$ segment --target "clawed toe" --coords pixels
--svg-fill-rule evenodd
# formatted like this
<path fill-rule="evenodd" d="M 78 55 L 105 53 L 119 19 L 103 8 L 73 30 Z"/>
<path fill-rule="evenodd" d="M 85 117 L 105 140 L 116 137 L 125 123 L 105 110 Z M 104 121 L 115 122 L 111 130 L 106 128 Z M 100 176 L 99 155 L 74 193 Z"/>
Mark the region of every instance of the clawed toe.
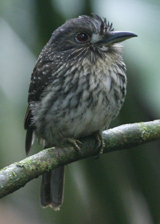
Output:
<path fill-rule="evenodd" d="M 79 145 L 83 145 L 81 144 L 83 143 L 78 140 L 73 138 L 67 138 L 66 140 L 73 145 L 78 152 L 81 152 L 81 149 Z"/>
<path fill-rule="evenodd" d="M 97 142 L 98 143 L 97 148 L 99 148 L 99 152 L 97 157 L 95 158 L 99 158 L 102 153 L 103 155 L 104 146 L 105 148 L 105 143 L 102 137 L 102 133 L 100 132 L 98 132 L 94 134 L 95 138 L 96 138 Z"/>

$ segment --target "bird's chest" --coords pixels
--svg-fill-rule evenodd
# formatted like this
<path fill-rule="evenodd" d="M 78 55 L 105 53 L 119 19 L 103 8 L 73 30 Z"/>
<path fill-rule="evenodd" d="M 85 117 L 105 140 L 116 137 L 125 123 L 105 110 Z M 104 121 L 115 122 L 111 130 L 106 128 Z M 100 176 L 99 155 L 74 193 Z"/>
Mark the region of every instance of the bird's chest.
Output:
<path fill-rule="evenodd" d="M 92 134 L 94 132 L 101 131 L 108 127 L 111 121 L 118 113 L 124 101 L 126 85 L 126 81 L 125 74 L 119 72 L 115 69 L 111 70 L 107 68 L 103 68 L 99 67 L 99 69 L 95 68 L 87 68 L 80 70 L 69 71 L 64 80 L 64 76 L 62 82 L 62 77 L 55 79 L 55 83 L 53 82 L 51 87 L 47 94 L 42 98 L 41 104 L 38 105 L 36 111 L 35 122 L 37 125 L 37 131 L 40 131 L 39 135 L 43 136 L 46 135 L 43 130 L 47 130 L 47 135 L 52 136 L 56 136 L 58 132 L 63 136 L 77 138 Z"/>
<path fill-rule="evenodd" d="M 63 118 L 60 123 L 61 130 L 65 130 L 68 131 L 68 126 L 72 136 L 73 135 L 77 135 L 74 137 L 80 137 L 85 136 L 97 131 L 102 130 L 108 127 L 111 121 L 118 113 L 121 107 L 124 100 L 125 93 L 121 93 L 123 88 L 124 90 L 125 84 L 119 80 L 118 74 L 115 74 L 114 71 L 110 72 L 107 70 L 100 70 L 96 69 L 89 72 L 84 72 L 82 76 L 79 76 L 78 80 L 74 80 L 75 76 L 72 80 L 70 84 L 70 90 L 65 99 L 62 100 L 61 107 L 60 117 L 64 117 Z"/>

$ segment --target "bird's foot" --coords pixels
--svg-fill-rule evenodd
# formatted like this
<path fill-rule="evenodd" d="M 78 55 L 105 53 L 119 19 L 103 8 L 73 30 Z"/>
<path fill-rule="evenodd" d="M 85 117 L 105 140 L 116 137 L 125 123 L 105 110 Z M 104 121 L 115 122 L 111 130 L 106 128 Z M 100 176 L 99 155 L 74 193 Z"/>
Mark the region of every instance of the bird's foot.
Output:
<path fill-rule="evenodd" d="M 103 140 L 102 133 L 100 132 L 96 132 L 94 135 L 98 144 L 97 147 L 98 149 L 99 147 L 99 152 L 97 157 L 95 158 L 99 158 L 102 153 L 103 155 L 103 151 L 105 146 L 104 138 Z"/>
<path fill-rule="evenodd" d="M 82 141 L 81 143 L 79 140 L 72 138 L 67 138 L 66 141 L 67 141 L 73 145 L 75 149 L 79 152 L 81 152 L 80 145 L 82 145 Z"/>

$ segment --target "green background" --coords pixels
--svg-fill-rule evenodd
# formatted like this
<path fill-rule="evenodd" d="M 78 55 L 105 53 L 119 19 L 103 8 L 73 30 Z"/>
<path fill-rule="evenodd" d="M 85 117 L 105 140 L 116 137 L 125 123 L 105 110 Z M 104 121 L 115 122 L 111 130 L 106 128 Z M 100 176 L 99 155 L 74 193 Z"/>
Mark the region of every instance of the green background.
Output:
<path fill-rule="evenodd" d="M 124 60 L 127 66 L 128 83 L 126 100 L 120 114 L 112 124 L 112 127 L 122 124 L 159 119 L 160 113 L 160 1 L 148 0 L 64 0 L 0 0 L 0 7 L 0 168 L 26 157 L 24 150 L 25 132 L 23 128 L 23 121 L 27 103 L 27 94 L 31 74 L 37 58 L 42 48 L 50 38 L 52 32 L 67 19 L 94 12 L 113 23 L 115 30 L 131 31 L 139 35 L 138 37 L 124 42 Z M 23 188 L 0 200 L 0 224 L 33 224 L 97 224 L 101 223 L 108 224 L 160 224 L 160 142 L 154 142 L 135 148 L 103 155 L 97 160 L 92 158 L 71 164 L 67 166 L 64 203 L 60 212 L 54 212 L 51 208 L 44 209 L 40 208 L 39 199 L 40 177 L 30 182 Z M 30 155 L 39 151 L 43 148 L 35 144 Z"/>

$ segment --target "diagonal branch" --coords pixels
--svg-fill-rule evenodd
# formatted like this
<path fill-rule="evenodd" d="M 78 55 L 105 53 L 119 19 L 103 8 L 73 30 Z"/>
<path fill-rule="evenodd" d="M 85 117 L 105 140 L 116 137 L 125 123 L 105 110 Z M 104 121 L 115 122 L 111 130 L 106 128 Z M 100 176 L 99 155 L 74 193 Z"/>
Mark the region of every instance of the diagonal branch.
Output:
<path fill-rule="evenodd" d="M 88 137 L 80 140 L 82 143 L 81 153 L 77 152 L 72 146 L 66 144 L 63 148 L 55 147 L 43 150 L 42 151 L 19 162 L 10 165 L 0 170 L 0 198 L 1 198 L 17 190 L 22 187 L 28 182 L 33 179 L 46 172 L 56 168 L 56 167 L 76 161 L 85 158 L 97 155 L 98 153 L 98 149 L 96 146 L 96 140 L 92 137 Z M 123 125 L 103 132 L 103 136 L 105 143 L 104 153 L 112 152 L 117 150 L 128 149 L 132 148 L 139 145 L 156 140 L 160 140 L 160 120 L 155 120 L 155 121 L 130 124 Z"/>

